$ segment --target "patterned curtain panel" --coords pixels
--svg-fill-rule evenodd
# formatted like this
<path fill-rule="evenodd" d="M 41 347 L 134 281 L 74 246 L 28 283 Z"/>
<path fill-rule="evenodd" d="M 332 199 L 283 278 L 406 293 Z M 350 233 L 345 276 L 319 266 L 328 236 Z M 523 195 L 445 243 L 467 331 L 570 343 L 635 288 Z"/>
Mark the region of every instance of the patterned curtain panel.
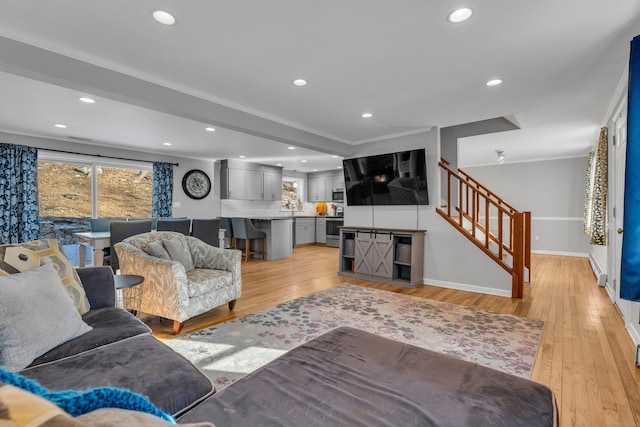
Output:
<path fill-rule="evenodd" d="M 592 184 L 593 190 L 591 194 L 591 211 L 589 227 L 590 231 L 590 245 L 606 245 L 606 202 L 608 177 L 607 128 L 603 126 L 600 133 L 597 152 L 593 160 L 594 164 L 593 182 Z"/>
<path fill-rule="evenodd" d="M 0 238 L 4 244 L 11 243 L 20 243 L 39 239 L 40 233 L 37 169 L 37 148 L 5 143 L 0 143 Z"/>
<path fill-rule="evenodd" d="M 161 162 L 153 162 L 153 182 L 152 205 L 152 217 L 172 217 L 172 203 L 173 181 L 173 166 L 171 163 Z"/>
<path fill-rule="evenodd" d="M 592 199 L 593 169 L 593 165 L 594 153 L 590 152 L 588 156 L 586 167 L 585 178 L 585 196 L 584 209 L 583 230 L 586 235 L 591 235 L 591 225 Z"/>
<path fill-rule="evenodd" d="M 620 294 L 621 298 L 634 301 L 640 301 L 640 166 L 640 115 L 640 36 L 636 36 L 631 44 L 628 91 L 627 140 L 625 176 L 624 202 L 623 237 L 621 263 Z"/>

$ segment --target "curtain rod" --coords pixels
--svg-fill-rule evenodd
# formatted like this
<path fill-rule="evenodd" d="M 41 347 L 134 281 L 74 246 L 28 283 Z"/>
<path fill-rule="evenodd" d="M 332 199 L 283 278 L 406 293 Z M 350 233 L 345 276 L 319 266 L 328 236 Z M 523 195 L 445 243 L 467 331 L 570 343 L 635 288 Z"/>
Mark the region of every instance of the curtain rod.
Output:
<path fill-rule="evenodd" d="M 120 157 L 112 156 L 96 154 L 89 154 L 62 150 L 46 148 L 41 148 L 35 147 L 39 150 L 54 152 L 69 154 L 89 156 L 107 158 L 111 159 L 131 161 L 151 163 L 155 163 L 155 161 L 149 160 L 142 160 Z M 175 166 L 179 166 L 179 163 L 175 163 L 167 162 Z"/>

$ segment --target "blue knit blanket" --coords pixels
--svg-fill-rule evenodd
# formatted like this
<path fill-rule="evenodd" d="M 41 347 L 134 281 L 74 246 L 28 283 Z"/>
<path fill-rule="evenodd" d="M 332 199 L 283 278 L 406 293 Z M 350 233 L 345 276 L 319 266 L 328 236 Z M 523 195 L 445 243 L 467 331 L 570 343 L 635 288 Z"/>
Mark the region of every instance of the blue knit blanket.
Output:
<path fill-rule="evenodd" d="M 50 401 L 72 416 L 78 416 L 102 408 L 117 408 L 143 412 L 154 415 L 175 424 L 175 420 L 170 416 L 153 405 L 146 397 L 128 390 L 110 387 L 104 387 L 78 391 L 80 390 L 50 391 L 35 381 L 15 373 L 6 370 L 0 366 L 0 382 L 6 383 L 30 392 Z"/>

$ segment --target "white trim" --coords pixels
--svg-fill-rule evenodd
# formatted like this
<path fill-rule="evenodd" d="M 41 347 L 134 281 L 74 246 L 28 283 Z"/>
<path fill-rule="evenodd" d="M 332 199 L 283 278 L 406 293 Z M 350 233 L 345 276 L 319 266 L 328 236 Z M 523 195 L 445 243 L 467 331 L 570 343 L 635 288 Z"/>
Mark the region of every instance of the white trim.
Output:
<path fill-rule="evenodd" d="M 625 327 L 634 343 L 635 347 L 636 346 L 640 344 L 640 333 L 634 326 L 629 320 L 625 321 Z"/>
<path fill-rule="evenodd" d="M 480 167 L 494 166 L 499 167 L 508 165 L 513 164 L 550 161 L 570 159 L 579 158 L 586 158 L 589 153 L 585 153 L 585 154 L 565 156 L 545 158 L 531 159 L 515 161 L 506 161 L 502 164 L 495 162 L 490 163 L 472 164 L 458 164 L 458 168 L 461 169 Z"/>
<path fill-rule="evenodd" d="M 611 119 L 616 111 L 622 96 L 626 97 L 627 88 L 629 76 L 629 57 L 627 57 L 623 71 L 620 79 L 603 118 L 603 122 L 606 123 Z"/>
<path fill-rule="evenodd" d="M 483 294 L 486 294 L 498 296 L 511 298 L 511 290 L 504 290 L 493 288 L 460 283 L 441 281 L 427 278 L 423 278 L 424 285 L 465 291 Z"/>
<path fill-rule="evenodd" d="M 597 260 L 592 253 L 588 254 L 589 261 L 596 279 L 599 286 L 605 286 L 608 279 L 606 272 L 604 272 Z"/>
<path fill-rule="evenodd" d="M 542 221 L 582 221 L 585 219 L 582 217 L 533 217 L 532 215 L 532 222 L 533 220 Z"/>
<path fill-rule="evenodd" d="M 531 220 L 544 221 L 581 221 L 585 219 L 581 217 L 534 217 L 532 216 Z M 499 216 L 495 215 L 491 215 L 489 220 L 497 220 Z M 503 214 L 503 222 L 509 221 L 509 217 Z M 484 219 L 486 216 L 482 215 L 477 218 L 480 220 Z"/>
<path fill-rule="evenodd" d="M 532 250 L 532 253 L 538 254 L 555 255 L 562 256 L 566 256 L 581 257 L 588 258 L 588 253 L 571 252 L 557 251 L 536 250 Z"/>

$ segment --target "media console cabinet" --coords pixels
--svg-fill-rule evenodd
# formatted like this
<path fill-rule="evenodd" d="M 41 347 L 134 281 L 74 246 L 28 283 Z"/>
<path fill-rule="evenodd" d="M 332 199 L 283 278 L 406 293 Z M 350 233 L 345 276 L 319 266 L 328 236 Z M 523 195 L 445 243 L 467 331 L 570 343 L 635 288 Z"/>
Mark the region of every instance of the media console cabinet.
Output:
<path fill-rule="evenodd" d="M 414 288 L 423 285 L 424 243 L 425 230 L 398 229 L 345 226 L 340 228 L 340 244 L 339 275 Z"/>

